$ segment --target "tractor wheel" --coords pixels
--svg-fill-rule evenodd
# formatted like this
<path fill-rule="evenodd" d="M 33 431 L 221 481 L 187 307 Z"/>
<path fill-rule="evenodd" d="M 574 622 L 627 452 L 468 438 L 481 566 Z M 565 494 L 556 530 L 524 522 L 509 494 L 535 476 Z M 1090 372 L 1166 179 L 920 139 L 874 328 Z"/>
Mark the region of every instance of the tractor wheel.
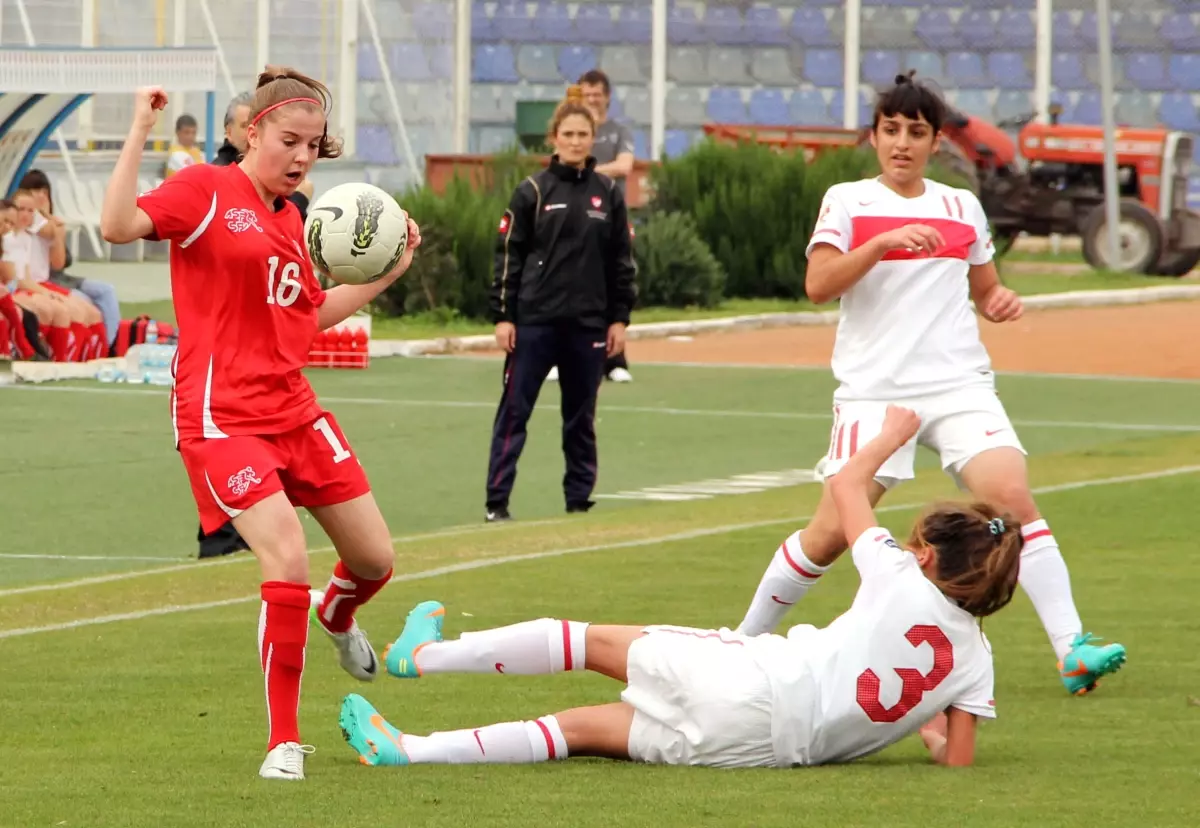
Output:
<path fill-rule="evenodd" d="M 1153 271 L 1157 275 L 1180 277 L 1188 275 L 1200 262 L 1200 248 L 1192 249 L 1169 251 L 1163 254 Z"/>
<path fill-rule="evenodd" d="M 1107 231 L 1107 222 L 1104 204 L 1097 205 L 1085 218 L 1080 231 L 1083 255 L 1088 264 L 1097 269 L 1143 273 L 1151 273 L 1161 258 L 1164 246 L 1163 228 L 1156 214 L 1138 200 L 1122 200 L 1119 206 L 1120 221 L 1118 231 L 1119 252 L 1117 262 L 1109 262 Z"/>

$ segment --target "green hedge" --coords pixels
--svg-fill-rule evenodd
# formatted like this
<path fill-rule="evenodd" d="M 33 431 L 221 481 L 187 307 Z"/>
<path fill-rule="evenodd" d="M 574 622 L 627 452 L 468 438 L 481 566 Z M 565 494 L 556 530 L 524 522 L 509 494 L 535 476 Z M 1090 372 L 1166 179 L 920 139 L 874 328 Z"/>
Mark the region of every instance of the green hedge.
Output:
<path fill-rule="evenodd" d="M 705 140 L 680 157 L 666 160 L 650 172 L 654 201 L 633 213 L 640 305 L 712 307 L 725 298 L 803 298 L 806 261 L 804 254 L 825 191 L 834 184 L 878 174 L 876 155 L 866 147 L 826 150 L 807 162 L 801 152 L 779 152 L 750 141 L 731 145 Z M 485 319 L 499 222 L 513 190 L 524 177 L 541 168 L 541 158 L 514 150 L 493 157 L 482 188 L 456 178 L 440 197 L 424 186 L 396 195 L 399 202 L 422 227 L 423 245 L 410 272 L 376 301 L 378 312 L 394 315 L 427 311 Z M 962 187 L 962 179 L 934 167 L 929 177 Z"/>

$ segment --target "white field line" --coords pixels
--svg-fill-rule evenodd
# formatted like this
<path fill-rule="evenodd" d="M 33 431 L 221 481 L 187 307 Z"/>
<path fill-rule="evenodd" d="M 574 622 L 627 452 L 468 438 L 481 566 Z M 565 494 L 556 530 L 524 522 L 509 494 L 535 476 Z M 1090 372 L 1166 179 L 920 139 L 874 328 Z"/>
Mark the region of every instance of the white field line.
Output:
<path fill-rule="evenodd" d="M 421 571 L 393 576 L 390 583 L 418 581 L 450 574 L 494 567 L 499 565 L 566 556 L 589 552 L 617 550 L 650 546 L 785 524 L 793 525 L 809 520 L 809 515 L 718 526 L 634 540 L 480 559 Z M 258 594 L 235 598 L 192 604 L 166 606 L 125 613 L 91 617 L 53 624 L 0 631 L 0 639 L 11 638 L 111 623 L 255 602 L 262 600 Z M 1200 464 L 1143 473 L 1102 478 L 1097 478 L 1034 488 L 1034 494 L 1047 494 L 1093 487 L 1138 482 L 1189 474 L 1200 473 Z M 882 513 L 921 508 L 922 503 L 902 503 L 878 507 L 875 512 Z"/>
<path fill-rule="evenodd" d="M 47 560 L 82 561 L 130 561 L 153 562 L 171 562 L 169 558 L 149 556 L 120 556 L 84 555 L 38 554 L 0 553 L 0 559 L 24 559 Z"/>
<path fill-rule="evenodd" d="M 599 413 L 627 413 L 724 418 L 830 421 L 831 414 L 827 412 L 783 412 L 641 406 L 601 405 Z M 1033 419 L 1025 420 L 1013 420 L 1015 426 L 1030 428 L 1053 428 L 1127 431 L 1200 433 L 1200 424 L 1173 424 L 1073 421 Z M 498 403 L 482 401 L 461 401 L 322 396 L 320 401 L 331 404 L 474 409 L 494 409 Z M 11 386 L 15 389 L 45 392 L 167 396 L 168 391 L 143 389 L 122 390 L 114 388 L 25 386 Z M 540 410 L 557 410 L 557 404 L 546 402 L 535 407 Z"/>

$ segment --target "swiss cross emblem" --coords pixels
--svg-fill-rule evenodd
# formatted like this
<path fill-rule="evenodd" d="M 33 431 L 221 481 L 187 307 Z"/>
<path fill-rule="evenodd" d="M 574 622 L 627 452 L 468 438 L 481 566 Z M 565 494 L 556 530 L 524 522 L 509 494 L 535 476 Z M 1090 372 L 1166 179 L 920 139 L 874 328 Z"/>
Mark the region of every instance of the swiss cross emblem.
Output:
<path fill-rule="evenodd" d="M 500 233 L 504 233 L 508 230 L 509 224 L 509 218 L 507 214 L 501 218 L 498 229 Z"/>
<path fill-rule="evenodd" d="M 258 218 L 256 212 L 252 210 L 244 208 L 231 208 L 225 213 L 224 217 L 227 221 L 229 230 L 234 233 L 240 233 L 252 229 L 256 230 L 261 233 L 263 229 L 258 223 Z"/>
<path fill-rule="evenodd" d="M 229 488 L 235 496 L 243 496 L 249 489 L 253 485 L 261 483 L 261 479 L 256 475 L 255 471 L 252 467 L 248 466 L 230 476 L 227 482 Z"/>
<path fill-rule="evenodd" d="M 592 204 L 595 209 L 600 209 L 602 204 L 602 200 L 599 196 L 594 196 L 590 199 Z"/>

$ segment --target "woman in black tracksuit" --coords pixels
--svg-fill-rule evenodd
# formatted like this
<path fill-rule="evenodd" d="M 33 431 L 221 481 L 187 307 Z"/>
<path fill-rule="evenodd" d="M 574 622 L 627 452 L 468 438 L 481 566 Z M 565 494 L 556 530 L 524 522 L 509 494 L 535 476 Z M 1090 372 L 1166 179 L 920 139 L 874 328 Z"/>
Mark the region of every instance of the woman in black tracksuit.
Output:
<path fill-rule="evenodd" d="M 562 443 L 566 461 L 564 488 L 567 512 L 584 512 L 591 508 L 598 464 L 593 416 L 606 358 L 622 352 L 631 311 L 636 298 L 635 273 L 626 206 L 622 193 L 608 177 L 594 172 L 595 159 L 590 155 L 597 125 L 577 86 L 573 86 L 552 117 L 548 136 L 557 150 L 547 169 L 521 182 L 500 222 L 491 305 L 497 343 L 506 353 L 503 394 L 494 422 L 487 485 L 487 521 L 509 520 L 508 504 L 516 475 L 516 466 L 526 438 L 526 426 L 550 367 L 558 365 L 563 417 Z"/>

